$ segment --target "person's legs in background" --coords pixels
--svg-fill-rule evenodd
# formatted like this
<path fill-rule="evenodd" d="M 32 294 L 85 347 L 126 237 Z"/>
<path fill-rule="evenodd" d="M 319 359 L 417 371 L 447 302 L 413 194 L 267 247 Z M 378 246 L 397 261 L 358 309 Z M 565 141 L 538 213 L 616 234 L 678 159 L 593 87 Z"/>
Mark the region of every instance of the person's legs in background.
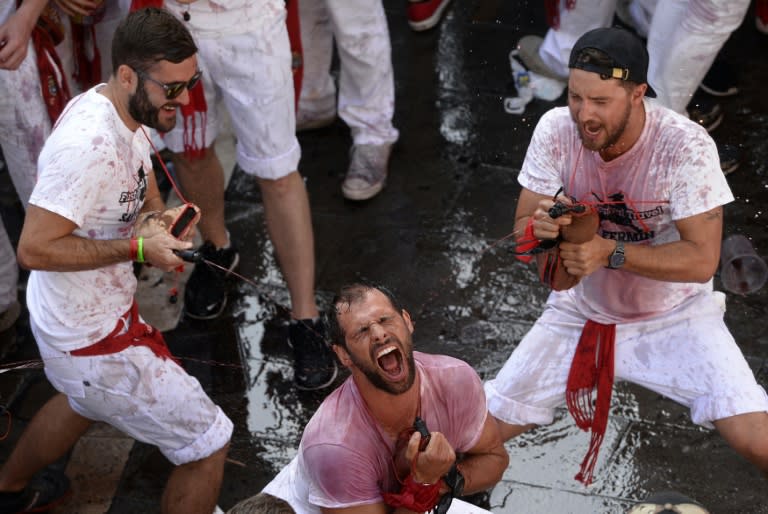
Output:
<path fill-rule="evenodd" d="M 296 118 L 296 131 L 311 130 L 328 126 L 336 120 L 336 87 L 330 71 L 333 52 L 333 36 L 331 24 L 325 0 L 299 0 L 300 31 L 303 55 L 303 77 Z"/>
<path fill-rule="evenodd" d="M 16 339 L 15 324 L 20 314 L 21 309 L 18 300 L 18 268 L 15 257 L 15 253 L 0 215 L 0 361 L 5 360 L 6 356 L 14 351 Z"/>
<path fill-rule="evenodd" d="M 550 78 L 566 81 L 569 73 L 568 64 L 571 50 L 577 39 L 590 30 L 597 28 L 611 26 L 616 6 L 615 0 L 604 1 L 598 0 L 579 0 L 573 8 L 567 8 L 564 0 L 562 0 L 559 11 L 559 22 L 556 28 L 550 28 L 543 39 L 539 36 L 531 35 L 525 36 L 518 42 L 519 56 L 527 68 L 531 71 Z"/>
<path fill-rule="evenodd" d="M 385 185 L 391 148 L 399 134 L 392 124 L 394 109 L 394 77 L 388 26 L 381 0 L 302 0 L 300 6 L 302 45 L 304 49 L 304 81 L 299 102 L 298 126 L 300 130 L 314 126 L 322 126 L 321 120 L 332 120 L 331 109 L 334 104 L 333 81 L 329 73 L 332 53 L 331 40 L 335 38 L 340 60 L 338 114 L 350 127 L 353 143 L 350 153 L 350 164 L 342 188 L 343 195 L 349 200 L 367 200 L 379 193 Z M 314 117 L 318 123 L 307 123 L 308 113 L 317 113 Z"/>

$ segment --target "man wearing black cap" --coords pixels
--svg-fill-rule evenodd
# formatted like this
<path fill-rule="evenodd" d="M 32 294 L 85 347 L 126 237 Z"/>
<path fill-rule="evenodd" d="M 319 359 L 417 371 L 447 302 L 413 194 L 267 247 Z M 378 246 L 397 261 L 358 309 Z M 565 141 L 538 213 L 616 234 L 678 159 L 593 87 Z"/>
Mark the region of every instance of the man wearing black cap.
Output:
<path fill-rule="evenodd" d="M 718 265 L 722 227 L 722 206 L 734 199 L 720 168 L 715 144 L 704 129 L 686 118 L 644 97 L 656 95 L 647 83 L 648 55 L 641 41 L 623 29 L 603 28 L 588 32 L 577 41 L 570 56 L 568 108 L 555 108 L 544 115 L 536 128 L 518 179 L 523 187 L 517 206 L 516 221 L 519 248 L 547 256 L 545 271 L 568 275 L 571 282 L 550 294 L 545 310 L 496 377 L 485 384 L 489 410 L 499 423 L 505 440 L 536 426 L 553 422 L 554 409 L 566 402 L 579 428 L 591 431 L 591 442 L 577 479 L 590 484 L 607 423 L 614 377 L 643 385 L 690 408 L 693 422 L 718 430 L 734 448 L 764 472 L 768 472 L 768 397 L 757 381 L 723 321 L 724 294 L 713 291 L 712 277 Z M 581 212 L 595 210 L 599 219 L 596 233 L 584 243 L 569 242 L 568 228 Z"/>

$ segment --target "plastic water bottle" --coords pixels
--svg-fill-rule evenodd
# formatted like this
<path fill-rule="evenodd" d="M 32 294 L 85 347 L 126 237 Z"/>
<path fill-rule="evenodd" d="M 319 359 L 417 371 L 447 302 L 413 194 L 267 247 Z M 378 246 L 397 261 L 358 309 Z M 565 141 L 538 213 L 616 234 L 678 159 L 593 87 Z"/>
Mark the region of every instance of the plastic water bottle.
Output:
<path fill-rule="evenodd" d="M 504 105 L 505 111 L 511 114 L 523 114 L 525 110 L 525 106 L 532 100 L 534 95 L 531 86 L 531 74 L 516 57 L 519 52 L 515 49 L 510 52 L 509 59 L 513 77 L 518 96 L 514 97 L 508 97 L 504 99 Z"/>

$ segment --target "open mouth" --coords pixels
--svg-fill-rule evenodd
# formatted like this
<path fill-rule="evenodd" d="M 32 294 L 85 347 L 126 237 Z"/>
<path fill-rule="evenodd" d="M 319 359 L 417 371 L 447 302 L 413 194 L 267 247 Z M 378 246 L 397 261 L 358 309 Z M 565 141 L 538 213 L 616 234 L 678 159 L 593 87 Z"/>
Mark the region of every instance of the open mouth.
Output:
<path fill-rule="evenodd" d="M 176 105 L 174 104 L 166 104 L 162 106 L 162 109 L 167 112 L 175 112 L 176 110 Z"/>
<path fill-rule="evenodd" d="M 387 377 L 389 379 L 394 381 L 399 380 L 406 376 L 406 370 L 404 364 L 404 356 L 397 346 L 393 345 L 389 345 L 376 352 L 376 360 L 379 367 Z"/>
<path fill-rule="evenodd" d="M 597 124 L 583 124 L 583 133 L 589 137 L 594 138 L 600 133 L 601 129 L 601 125 Z"/>

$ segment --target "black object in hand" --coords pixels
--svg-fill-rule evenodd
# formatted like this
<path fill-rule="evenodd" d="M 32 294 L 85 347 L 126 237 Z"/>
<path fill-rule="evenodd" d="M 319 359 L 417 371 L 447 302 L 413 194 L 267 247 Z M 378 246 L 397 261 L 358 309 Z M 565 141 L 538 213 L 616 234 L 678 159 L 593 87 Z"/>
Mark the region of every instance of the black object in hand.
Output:
<path fill-rule="evenodd" d="M 416 416 L 414 423 L 414 429 L 420 433 L 421 439 L 419 447 L 419 451 L 424 451 L 426 447 L 429 442 L 431 435 L 427 428 L 426 424 L 420 417 Z"/>
<path fill-rule="evenodd" d="M 173 252 L 183 260 L 187 262 L 193 263 L 197 263 L 203 261 L 203 257 L 202 253 L 198 250 L 192 249 L 187 250 L 173 250 Z"/>
<path fill-rule="evenodd" d="M 567 205 L 561 202 L 557 202 L 549 209 L 548 214 L 550 218 L 555 219 L 566 214 L 572 213 L 579 214 L 583 213 L 586 208 L 584 204 Z"/>

